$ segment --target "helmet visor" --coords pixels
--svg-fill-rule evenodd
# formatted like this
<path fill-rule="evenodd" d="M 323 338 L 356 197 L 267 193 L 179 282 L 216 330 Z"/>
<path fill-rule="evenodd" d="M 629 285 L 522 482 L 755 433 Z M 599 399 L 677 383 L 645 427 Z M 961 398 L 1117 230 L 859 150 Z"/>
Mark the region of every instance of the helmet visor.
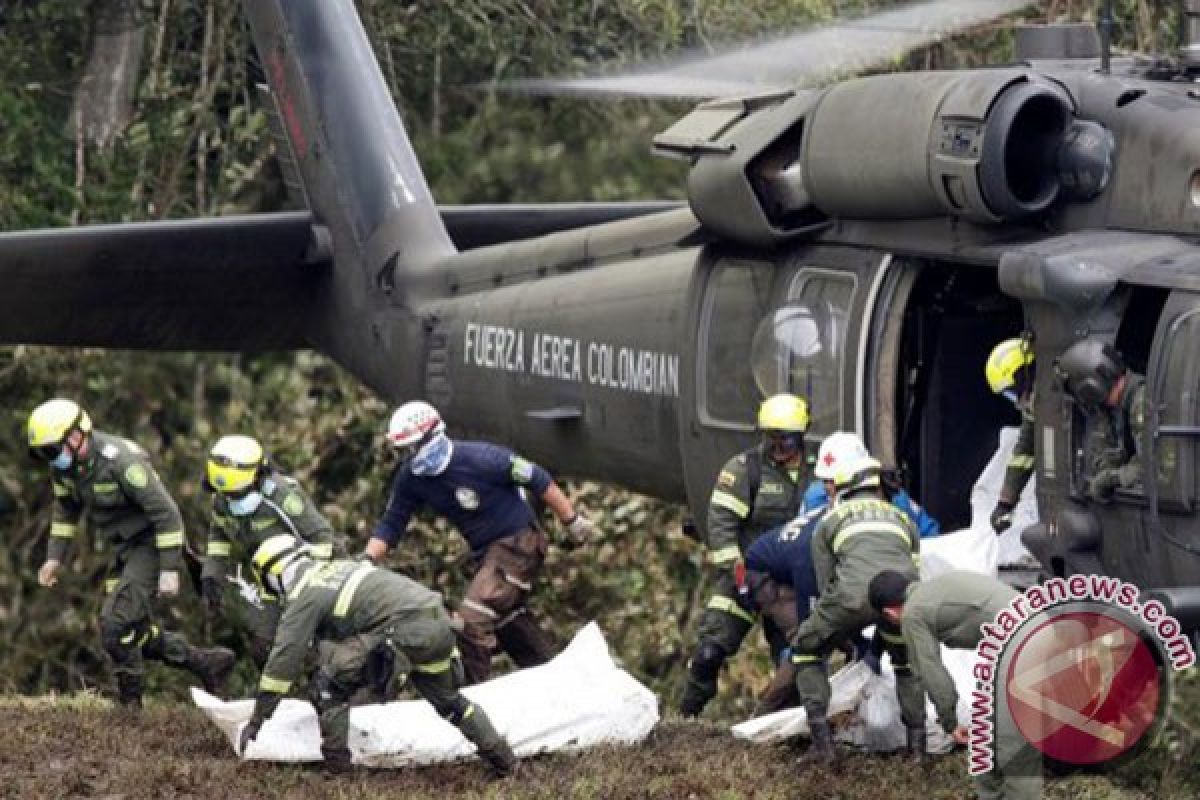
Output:
<path fill-rule="evenodd" d="M 60 443 L 48 444 L 30 448 L 30 452 L 36 457 L 48 461 L 53 461 L 58 458 L 65 448 L 65 442 L 58 442 Z"/>
<path fill-rule="evenodd" d="M 258 469 L 258 464 L 242 464 L 223 454 L 212 454 L 209 459 L 207 465 L 207 482 L 214 489 L 224 495 L 235 496 L 243 495 L 253 487 Z"/>

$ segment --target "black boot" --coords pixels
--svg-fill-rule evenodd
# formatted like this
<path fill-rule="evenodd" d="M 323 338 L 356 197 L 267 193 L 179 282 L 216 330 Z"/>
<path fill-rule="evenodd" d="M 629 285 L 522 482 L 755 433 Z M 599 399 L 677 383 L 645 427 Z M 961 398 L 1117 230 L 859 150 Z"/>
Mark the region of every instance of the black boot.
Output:
<path fill-rule="evenodd" d="M 120 708 L 132 712 L 138 712 L 142 709 L 143 679 L 141 675 L 119 671 L 116 675 L 117 685 L 117 703 Z"/>
<path fill-rule="evenodd" d="M 511 749 L 506 743 L 502 742 L 500 746 L 491 748 L 485 752 L 481 750 L 479 754 L 489 768 L 490 776 L 494 779 L 502 779 L 511 777 L 518 771 L 519 763 Z"/>
<path fill-rule="evenodd" d="M 925 728 L 913 728 L 911 727 L 906 729 L 906 748 L 908 753 L 911 758 L 918 762 L 922 762 L 926 759 L 927 749 L 927 732 Z"/>
<path fill-rule="evenodd" d="M 814 716 L 809 718 L 809 725 L 812 741 L 808 751 L 799 759 L 799 763 L 803 765 L 817 764 L 826 765 L 834 763 L 836 758 L 831 728 L 827 718 Z"/>
<path fill-rule="evenodd" d="M 322 744 L 321 751 L 323 761 L 319 765 L 322 771 L 336 775 L 345 774 L 354 770 L 351 751 L 347 747 L 335 748 L 328 748 Z"/>
<path fill-rule="evenodd" d="M 716 695 L 716 686 L 712 684 L 702 684 L 695 681 L 689 676 L 680 700 L 679 707 L 680 712 L 684 717 L 693 718 L 698 716 L 703 710 L 707 704 Z"/>
<path fill-rule="evenodd" d="M 201 680 L 206 692 L 215 696 L 223 690 L 236 662 L 236 656 L 233 651 L 223 647 L 199 648 L 189 645 L 187 649 L 187 655 L 183 666 Z"/>
<path fill-rule="evenodd" d="M 487 715 L 478 706 L 464 705 L 463 714 L 455 723 L 466 738 L 476 745 L 478 755 L 488 766 L 493 778 L 506 778 L 516 771 L 518 762 L 510 746 L 504 738 L 498 734 Z"/>

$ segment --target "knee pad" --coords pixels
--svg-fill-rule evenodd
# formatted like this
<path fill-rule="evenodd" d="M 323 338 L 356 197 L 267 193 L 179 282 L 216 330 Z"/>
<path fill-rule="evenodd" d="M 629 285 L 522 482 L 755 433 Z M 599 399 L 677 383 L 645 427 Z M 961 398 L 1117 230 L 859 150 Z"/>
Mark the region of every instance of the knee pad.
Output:
<path fill-rule="evenodd" d="M 689 671 L 692 677 L 701 683 L 712 683 L 716 681 L 719 672 L 727 657 L 725 651 L 718 645 L 710 641 L 705 641 L 700 644 L 689 666 Z"/>

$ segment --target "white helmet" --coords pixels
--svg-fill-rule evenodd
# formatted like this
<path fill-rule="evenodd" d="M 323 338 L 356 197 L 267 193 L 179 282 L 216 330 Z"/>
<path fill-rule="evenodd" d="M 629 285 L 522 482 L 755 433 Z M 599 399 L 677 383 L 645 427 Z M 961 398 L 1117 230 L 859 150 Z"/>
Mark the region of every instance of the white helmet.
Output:
<path fill-rule="evenodd" d="M 434 436 L 445 432 L 445 425 L 437 410 L 431 405 L 423 401 L 411 401 L 402 405 L 393 413 L 388 427 L 387 438 L 390 444 L 397 448 L 418 448 Z"/>
<path fill-rule="evenodd" d="M 839 431 L 831 434 L 824 439 L 819 449 L 814 471 L 815 477 L 822 480 L 836 481 L 837 476 L 844 466 L 869 457 L 867 449 L 859 436 L 851 432 Z"/>
<path fill-rule="evenodd" d="M 832 480 L 839 498 L 851 492 L 872 487 L 879 487 L 881 483 L 882 466 L 880 462 L 864 452 L 860 457 L 844 460 L 837 466 L 835 474 Z"/>

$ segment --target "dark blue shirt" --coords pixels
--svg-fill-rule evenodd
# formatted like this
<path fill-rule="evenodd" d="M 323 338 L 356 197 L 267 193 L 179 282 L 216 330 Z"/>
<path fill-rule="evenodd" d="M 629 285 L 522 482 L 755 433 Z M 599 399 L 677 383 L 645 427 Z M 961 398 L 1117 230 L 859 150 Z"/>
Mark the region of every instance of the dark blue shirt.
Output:
<path fill-rule="evenodd" d="M 822 507 L 805 512 L 787 524 L 769 530 L 754 540 L 745 553 L 746 570 L 766 573 L 778 584 L 789 586 L 795 590 L 798 619 L 802 623 L 808 616 L 812 600 L 819 594 L 811 550 L 811 539 L 817 525 L 826 509 Z"/>
<path fill-rule="evenodd" d="M 900 489 L 891 499 L 892 504 L 907 514 L 917 528 L 921 538 L 927 538 L 940 535 L 940 525 L 937 520 L 930 515 L 904 490 Z M 823 483 L 819 481 L 813 481 L 806 490 L 803 501 L 803 512 L 826 507 L 830 501 Z"/>
<path fill-rule="evenodd" d="M 534 526 L 535 520 L 533 510 L 517 491 L 526 486 L 539 498 L 551 484 L 551 477 L 543 468 L 518 456 L 506 448 L 484 442 L 454 441 L 450 462 L 440 475 L 416 476 L 407 465 L 399 471 L 394 479 L 388 504 L 372 535 L 392 546 L 404 535 L 412 515 L 424 507 L 429 507 L 448 518 L 460 530 L 474 552 L 479 552 L 496 540 Z"/>

